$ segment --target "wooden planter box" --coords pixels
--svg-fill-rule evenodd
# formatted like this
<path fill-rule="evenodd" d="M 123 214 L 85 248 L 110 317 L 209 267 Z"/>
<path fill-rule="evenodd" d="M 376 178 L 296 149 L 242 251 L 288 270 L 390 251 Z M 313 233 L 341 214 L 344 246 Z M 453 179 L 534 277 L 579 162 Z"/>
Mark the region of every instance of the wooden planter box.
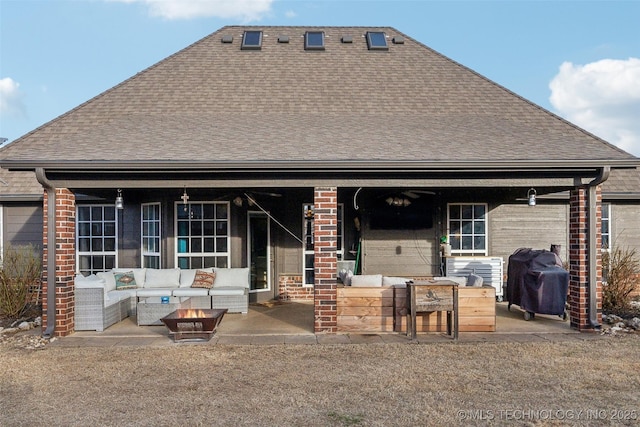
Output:
<path fill-rule="evenodd" d="M 339 287 L 337 291 L 337 327 L 339 332 L 406 332 L 406 289 L 390 287 Z M 494 332 L 496 323 L 495 298 L 495 288 L 488 286 L 484 287 L 459 287 L 459 332 Z M 416 325 L 417 332 L 446 332 L 446 312 L 421 313 L 417 317 Z"/>

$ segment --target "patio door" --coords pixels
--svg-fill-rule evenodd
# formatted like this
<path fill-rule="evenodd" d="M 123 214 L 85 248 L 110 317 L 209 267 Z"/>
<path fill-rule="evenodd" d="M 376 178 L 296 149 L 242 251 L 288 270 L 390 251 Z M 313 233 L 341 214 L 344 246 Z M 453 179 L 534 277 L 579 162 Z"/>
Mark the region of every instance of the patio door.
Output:
<path fill-rule="evenodd" d="M 267 292 L 271 290 L 270 227 L 270 219 L 264 212 L 248 212 L 248 258 L 250 269 L 250 293 Z"/>

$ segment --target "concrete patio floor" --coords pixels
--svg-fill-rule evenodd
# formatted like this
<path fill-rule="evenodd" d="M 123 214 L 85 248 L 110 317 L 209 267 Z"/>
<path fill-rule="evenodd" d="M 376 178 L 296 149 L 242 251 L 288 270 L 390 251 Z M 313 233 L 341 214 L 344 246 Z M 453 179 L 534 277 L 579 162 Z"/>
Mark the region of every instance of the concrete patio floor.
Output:
<path fill-rule="evenodd" d="M 313 303 L 284 302 L 280 303 L 251 305 L 248 314 L 226 313 L 215 335 L 208 341 L 182 341 L 174 342 L 169 336 L 167 328 L 163 326 L 137 326 L 135 317 L 125 319 L 102 332 L 88 331 L 78 331 L 67 337 L 56 340 L 49 345 L 64 347 L 87 346 L 109 347 L 116 346 L 229 345 L 321 344 L 368 344 L 399 343 L 414 344 L 453 342 L 450 338 L 440 333 L 418 334 L 416 341 L 411 341 L 404 333 L 313 334 Z M 516 306 L 511 306 L 511 312 L 507 308 L 507 302 L 496 303 L 496 332 L 483 333 L 477 332 L 460 332 L 458 343 L 518 341 L 519 342 L 541 342 L 571 340 L 588 340 L 600 338 L 600 333 L 581 333 L 571 329 L 568 321 L 564 321 L 558 316 L 536 315 L 534 320 L 525 321 L 521 310 Z"/>

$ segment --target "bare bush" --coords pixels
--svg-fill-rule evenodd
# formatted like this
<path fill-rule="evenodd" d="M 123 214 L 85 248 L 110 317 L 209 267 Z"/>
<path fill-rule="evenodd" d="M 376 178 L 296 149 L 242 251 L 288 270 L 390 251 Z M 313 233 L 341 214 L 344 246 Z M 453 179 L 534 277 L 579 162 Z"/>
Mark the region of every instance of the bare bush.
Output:
<path fill-rule="evenodd" d="M 638 259 L 636 249 L 615 247 L 609 251 L 603 252 L 602 258 L 604 278 L 603 293 L 603 310 L 624 310 L 629 308 L 631 300 L 631 295 L 638 284 L 638 274 L 640 271 L 640 262 Z"/>
<path fill-rule="evenodd" d="M 29 309 L 32 303 L 38 303 L 41 286 L 41 277 L 42 271 L 40 254 L 33 245 L 26 245 L 24 246 L 9 246 L 5 250 L 0 271 L 0 312 L 10 318 L 19 318 Z"/>

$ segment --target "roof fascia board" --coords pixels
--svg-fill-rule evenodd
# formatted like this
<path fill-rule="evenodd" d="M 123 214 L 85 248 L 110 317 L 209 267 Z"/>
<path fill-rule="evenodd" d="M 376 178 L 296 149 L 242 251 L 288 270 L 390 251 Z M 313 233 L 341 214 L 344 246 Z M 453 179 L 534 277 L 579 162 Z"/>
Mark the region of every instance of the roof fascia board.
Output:
<path fill-rule="evenodd" d="M 392 170 L 396 171 L 425 170 L 488 171 L 492 170 L 509 171 L 534 170 L 571 170 L 589 168 L 600 168 L 606 166 L 614 168 L 632 168 L 640 166 L 640 158 L 628 158 L 630 159 L 590 160 L 516 160 L 494 161 L 389 161 L 379 160 L 359 161 L 351 160 L 339 161 L 297 161 L 293 160 L 249 161 L 236 162 L 232 161 L 211 162 L 207 161 L 141 161 L 72 161 L 0 160 L 0 166 L 12 170 L 33 170 L 38 167 L 51 170 L 134 170 L 138 171 L 153 170 L 201 170 L 205 171 L 226 170 L 262 171 L 269 170 L 321 170 L 332 170 L 349 168 L 355 170 Z"/>
<path fill-rule="evenodd" d="M 40 202 L 44 199 L 42 194 L 19 194 L 17 195 L 0 195 L 0 202 L 8 203 L 13 202 Z"/>
<path fill-rule="evenodd" d="M 576 182 L 574 178 L 567 177 L 563 178 L 501 179 L 436 179 L 420 178 L 398 179 L 355 179 L 351 178 L 281 179 L 276 180 L 250 179 L 229 180 L 203 179 L 198 180 L 188 179 L 135 180 L 123 179 L 98 180 L 84 179 L 76 180 L 58 179 L 49 179 L 55 186 L 60 188 L 81 189 L 117 188 L 127 189 L 142 188 L 173 188 L 180 189 L 184 187 L 217 188 L 264 188 L 281 187 L 304 188 L 324 186 L 347 187 L 386 187 L 409 188 L 415 187 L 428 188 L 491 188 L 495 187 L 508 188 L 551 187 L 560 191 L 576 187 Z"/>

